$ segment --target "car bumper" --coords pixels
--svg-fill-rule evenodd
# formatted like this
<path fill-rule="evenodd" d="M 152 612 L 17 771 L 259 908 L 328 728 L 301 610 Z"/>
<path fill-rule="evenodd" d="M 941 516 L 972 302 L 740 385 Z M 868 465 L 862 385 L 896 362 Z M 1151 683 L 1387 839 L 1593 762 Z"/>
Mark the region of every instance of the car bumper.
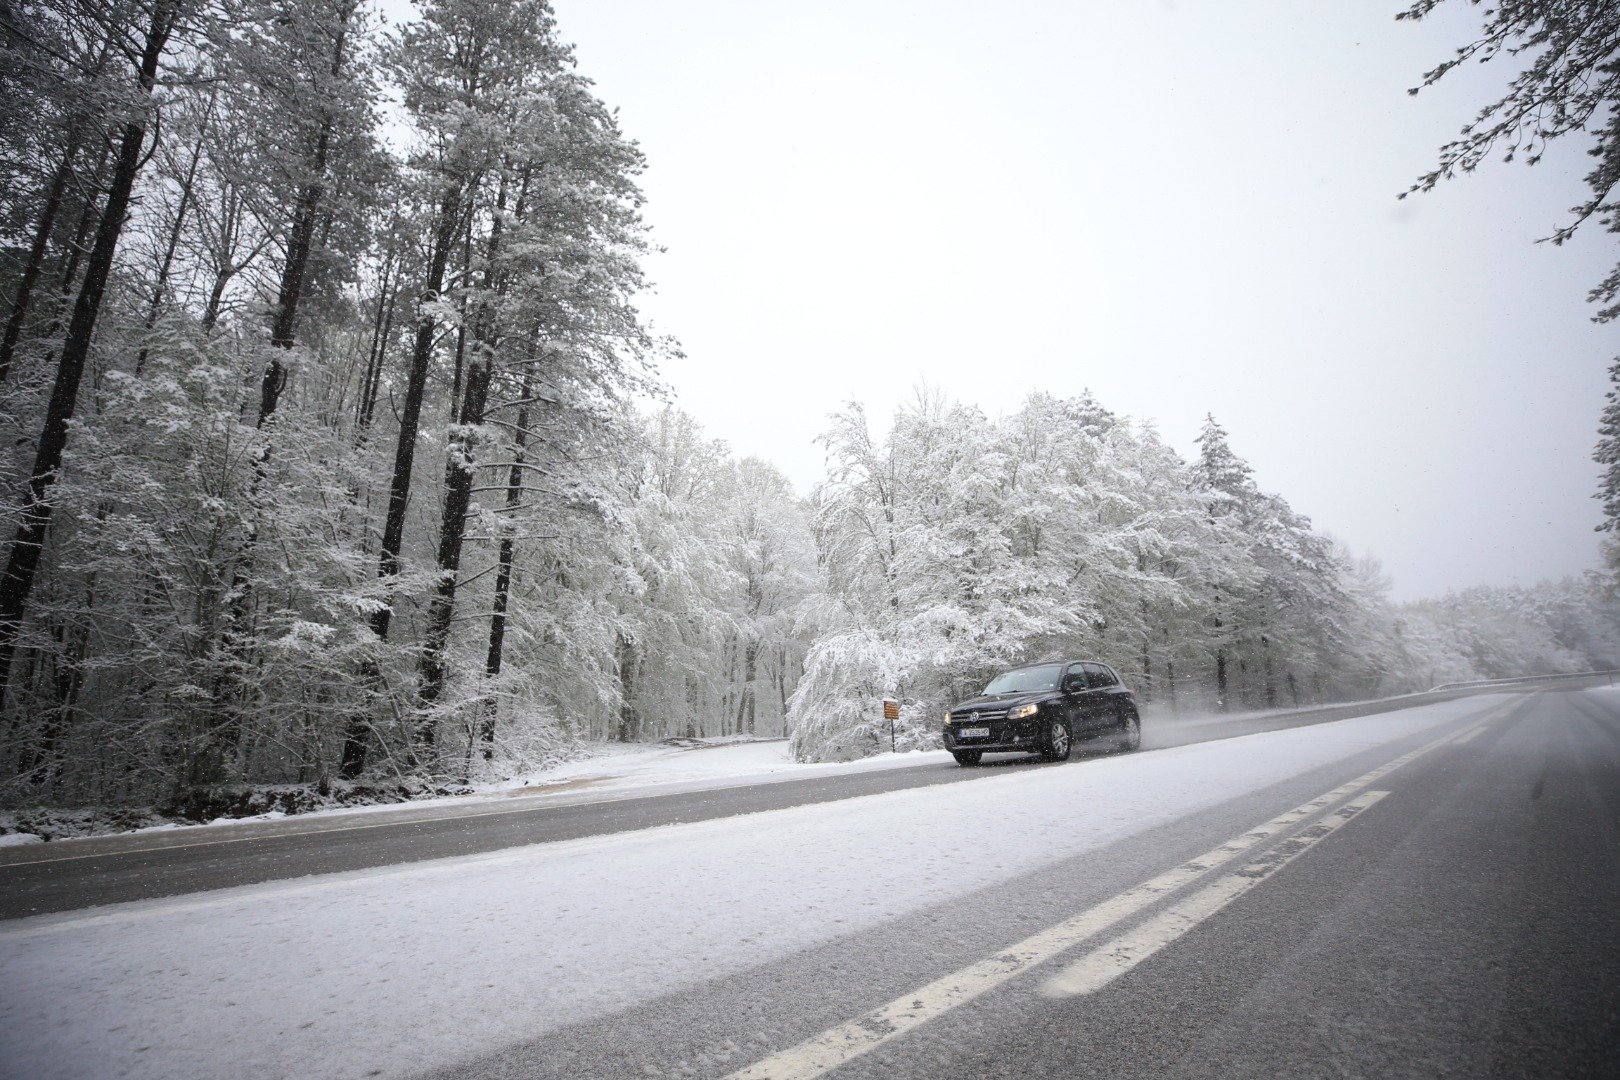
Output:
<path fill-rule="evenodd" d="M 1040 731 L 1034 723 L 1008 723 L 1004 722 L 981 726 L 989 726 L 990 732 L 987 736 L 969 737 L 964 738 L 957 735 L 959 724 L 943 730 L 943 740 L 946 748 L 953 751 L 966 750 L 993 752 L 1032 752 L 1040 749 Z"/>

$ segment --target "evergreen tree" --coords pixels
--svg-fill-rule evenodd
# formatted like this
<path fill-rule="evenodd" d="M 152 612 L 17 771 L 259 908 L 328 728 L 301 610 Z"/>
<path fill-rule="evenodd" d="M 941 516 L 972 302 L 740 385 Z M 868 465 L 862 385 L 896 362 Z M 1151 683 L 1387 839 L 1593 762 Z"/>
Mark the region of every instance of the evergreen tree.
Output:
<path fill-rule="evenodd" d="M 1414 95 L 1469 62 L 1486 63 L 1500 56 L 1529 58 L 1527 63 L 1510 65 L 1514 73 L 1503 96 L 1487 105 L 1463 128 L 1459 138 L 1442 146 L 1436 169 L 1421 176 L 1409 191 L 1431 191 L 1440 181 L 1475 170 L 1490 155 L 1500 151 L 1504 161 L 1537 164 L 1555 139 L 1585 136 L 1588 154 L 1597 162 L 1586 178 L 1591 196 L 1572 209 L 1573 219 L 1547 238 L 1560 245 L 1594 217 L 1611 233 L 1620 233 L 1620 207 L 1613 195 L 1620 177 L 1620 9 L 1608 0 L 1572 0 L 1564 3 L 1503 3 L 1482 9 L 1482 34 L 1424 75 L 1421 85 L 1408 91 Z M 1590 291 L 1588 300 L 1602 305 L 1594 318 L 1602 323 L 1620 315 L 1620 270 L 1620 265 Z M 1418 0 L 1396 18 L 1418 20 L 1430 15 L 1444 0 Z"/>
<path fill-rule="evenodd" d="M 1598 531 L 1613 533 L 1620 531 L 1620 358 L 1609 367 L 1610 388 L 1606 394 L 1606 403 L 1600 419 L 1599 429 L 1600 439 L 1593 453 L 1593 460 L 1603 468 L 1596 497 L 1601 503 L 1604 517 L 1597 527 Z"/>

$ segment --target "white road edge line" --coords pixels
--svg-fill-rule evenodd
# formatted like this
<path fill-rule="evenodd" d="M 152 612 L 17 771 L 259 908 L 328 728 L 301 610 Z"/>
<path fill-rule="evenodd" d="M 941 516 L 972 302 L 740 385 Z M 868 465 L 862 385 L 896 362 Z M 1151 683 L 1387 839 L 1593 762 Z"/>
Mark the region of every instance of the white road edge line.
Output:
<path fill-rule="evenodd" d="M 1390 793 L 1376 790 L 1365 792 L 1265 854 L 1260 860 L 1219 880 L 1170 907 L 1129 932 L 1097 948 L 1045 982 L 1038 991 L 1045 997 L 1058 998 L 1094 993 L 1172 943 L 1226 907 Z"/>
<path fill-rule="evenodd" d="M 1097 935 L 1176 891 L 1218 870 L 1233 857 L 1325 809 L 1370 787 L 1388 774 L 1458 737 L 1454 730 L 1195 858 L 1007 948 L 998 954 L 947 975 L 866 1014 L 728 1075 L 724 1080 L 811 1080 L 964 1004 Z M 1517 707 L 1526 699 L 1516 698 L 1460 730 L 1465 733 L 1480 728 Z"/>

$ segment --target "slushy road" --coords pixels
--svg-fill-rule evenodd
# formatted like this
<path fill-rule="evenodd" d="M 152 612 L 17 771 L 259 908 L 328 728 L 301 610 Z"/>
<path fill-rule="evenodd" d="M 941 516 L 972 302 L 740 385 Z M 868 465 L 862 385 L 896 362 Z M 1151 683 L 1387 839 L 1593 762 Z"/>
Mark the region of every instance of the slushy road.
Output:
<path fill-rule="evenodd" d="M 1503 1076 L 1613 1077 L 1620 1071 L 1620 695 L 1544 691 L 1517 699 L 1429 738 L 1363 755 L 1351 769 L 1316 770 L 1269 790 L 768 965 L 439 1072 L 440 1077 L 710 1076 L 796 1078 L 964 1077 Z"/>
<path fill-rule="evenodd" d="M 840 800 L 915 787 L 970 782 L 999 774 L 1004 769 L 1049 767 L 1018 756 L 999 754 L 978 769 L 964 769 L 938 754 L 939 760 L 925 766 L 636 797 L 592 793 L 522 796 L 497 803 L 466 803 L 440 807 L 399 807 L 361 815 L 337 815 L 120 836 L 0 850 L 0 920 L 299 877 L 443 858 Z M 1329 709 L 1256 718 L 1144 721 L 1143 749 L 1218 740 L 1244 734 L 1327 722 L 1380 707 L 1344 706 Z M 1075 748 L 1077 763 L 1104 751 L 1082 743 Z"/>

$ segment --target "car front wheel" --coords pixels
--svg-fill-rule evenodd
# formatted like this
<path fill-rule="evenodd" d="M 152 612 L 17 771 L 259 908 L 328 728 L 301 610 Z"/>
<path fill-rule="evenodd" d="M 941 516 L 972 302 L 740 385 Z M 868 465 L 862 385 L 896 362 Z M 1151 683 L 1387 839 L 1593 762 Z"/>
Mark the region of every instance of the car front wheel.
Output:
<path fill-rule="evenodd" d="M 1072 739 L 1067 725 L 1060 719 L 1052 718 L 1047 727 L 1042 755 L 1047 761 L 1063 761 L 1069 758 L 1072 746 Z"/>
<path fill-rule="evenodd" d="M 958 750 L 951 752 L 958 765 L 965 767 L 975 766 L 979 764 L 982 752 L 974 750 Z"/>

